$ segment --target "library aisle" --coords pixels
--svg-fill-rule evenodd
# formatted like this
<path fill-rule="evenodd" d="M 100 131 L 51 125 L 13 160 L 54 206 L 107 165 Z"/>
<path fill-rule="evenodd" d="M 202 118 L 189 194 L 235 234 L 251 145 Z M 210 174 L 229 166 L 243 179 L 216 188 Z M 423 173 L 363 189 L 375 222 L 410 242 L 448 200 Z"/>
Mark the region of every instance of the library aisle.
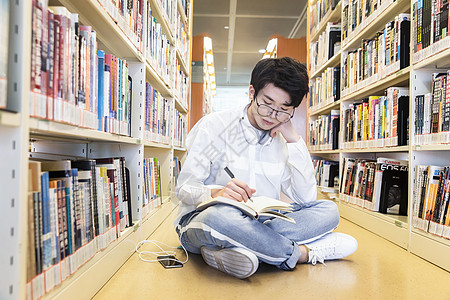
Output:
<path fill-rule="evenodd" d="M 414 255 L 386 240 L 342 218 L 337 231 L 353 235 L 359 241 L 359 249 L 352 255 L 340 261 L 327 261 L 326 265 L 300 265 L 292 272 L 281 271 L 274 267 L 262 264 L 254 275 L 244 280 L 234 278 L 207 266 L 199 255 L 190 255 L 188 263 L 181 269 L 163 269 L 159 263 L 145 263 L 135 254 L 128 260 L 97 294 L 94 299 L 209 299 L 276 299 L 363 299 L 448 299 L 450 292 L 450 273 Z M 171 246 L 178 246 L 178 240 L 172 224 L 176 214 L 176 209 L 149 238 L 163 242 Z M 183 250 L 178 250 L 177 257 L 184 260 Z M 146 244 L 141 250 L 150 250 L 155 249 Z"/>

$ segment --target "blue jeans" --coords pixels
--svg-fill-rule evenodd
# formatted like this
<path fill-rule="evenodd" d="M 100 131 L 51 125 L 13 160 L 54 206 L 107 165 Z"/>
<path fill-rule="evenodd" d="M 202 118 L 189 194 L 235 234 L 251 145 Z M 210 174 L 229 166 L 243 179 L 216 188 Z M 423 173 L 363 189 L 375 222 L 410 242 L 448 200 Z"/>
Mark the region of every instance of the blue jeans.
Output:
<path fill-rule="evenodd" d="M 300 256 L 300 250 L 298 246 L 313 241 L 334 230 L 339 222 L 339 212 L 335 203 L 327 200 L 319 200 L 314 202 L 301 205 L 293 204 L 294 211 L 286 214 L 295 220 L 295 224 L 276 218 L 255 220 L 243 214 L 240 210 L 228 205 L 218 205 L 212 206 L 202 211 L 194 211 L 182 217 L 177 229 L 182 245 L 190 252 L 199 254 L 202 246 L 210 248 L 226 248 L 237 247 L 246 249 L 254 253 L 260 261 L 274 265 L 284 270 L 291 270 L 295 267 Z"/>

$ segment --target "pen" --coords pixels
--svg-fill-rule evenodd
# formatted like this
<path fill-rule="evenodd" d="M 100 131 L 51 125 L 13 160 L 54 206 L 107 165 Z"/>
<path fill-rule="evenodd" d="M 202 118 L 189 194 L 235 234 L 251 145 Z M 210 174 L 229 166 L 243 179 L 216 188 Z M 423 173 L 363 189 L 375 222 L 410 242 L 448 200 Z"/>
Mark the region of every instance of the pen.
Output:
<path fill-rule="evenodd" d="M 226 172 L 232 179 L 235 178 L 234 174 L 232 173 L 230 169 L 226 166 L 224 169 Z M 247 195 L 249 200 L 253 202 L 253 198 L 252 200 L 251 197 Z"/>

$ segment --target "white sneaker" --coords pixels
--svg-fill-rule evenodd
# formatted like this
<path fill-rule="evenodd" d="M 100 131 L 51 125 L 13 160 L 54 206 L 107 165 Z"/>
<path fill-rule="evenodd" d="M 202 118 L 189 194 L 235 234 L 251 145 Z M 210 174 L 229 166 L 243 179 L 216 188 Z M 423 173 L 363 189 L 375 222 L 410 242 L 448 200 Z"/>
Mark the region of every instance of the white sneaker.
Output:
<path fill-rule="evenodd" d="M 239 248 L 230 248 L 213 250 L 204 246 L 201 249 L 202 256 L 205 262 L 210 266 L 221 271 L 241 279 L 247 278 L 248 277 L 255 273 L 258 267 L 259 263 L 257 256 L 251 252 L 245 249 Z"/>
<path fill-rule="evenodd" d="M 327 234 L 321 238 L 305 245 L 309 250 L 308 262 L 314 265 L 318 262 L 324 264 L 324 260 L 331 260 L 343 258 L 353 253 L 357 250 L 358 246 L 356 239 L 351 236 L 341 233 L 334 232 Z"/>

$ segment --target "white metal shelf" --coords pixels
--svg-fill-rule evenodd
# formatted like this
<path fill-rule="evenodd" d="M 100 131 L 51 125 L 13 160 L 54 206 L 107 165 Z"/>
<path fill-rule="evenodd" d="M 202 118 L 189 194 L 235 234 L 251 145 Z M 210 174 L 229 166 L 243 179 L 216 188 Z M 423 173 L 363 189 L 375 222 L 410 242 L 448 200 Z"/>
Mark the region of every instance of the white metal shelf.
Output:
<path fill-rule="evenodd" d="M 433 263 L 450 272 L 450 257 L 449 255 L 450 241 L 416 229 L 413 229 L 411 233 L 411 238 L 410 251 L 415 254 Z"/>
<path fill-rule="evenodd" d="M 316 41 L 319 35 L 319 34 L 325 30 L 328 22 L 336 22 L 341 20 L 341 15 L 342 1 L 339 1 L 339 2 L 333 10 L 328 11 L 316 27 L 311 30 L 310 37 L 311 41 Z"/>
<path fill-rule="evenodd" d="M 109 133 L 96 130 L 79 127 L 73 125 L 55 122 L 53 121 L 33 118 L 29 118 L 30 135 L 33 136 L 50 137 L 48 138 L 54 137 L 71 139 L 81 141 L 94 141 L 113 142 L 131 144 L 140 144 L 140 139 Z"/>
<path fill-rule="evenodd" d="M 335 150 L 309 150 L 310 154 L 338 154 L 342 151 L 338 149 Z"/>
<path fill-rule="evenodd" d="M 330 103 L 322 107 L 318 106 L 312 107 L 309 109 L 310 111 L 309 115 L 312 116 L 323 114 L 327 114 L 328 113 L 332 111 L 330 110 L 335 110 L 340 108 L 341 99 Z"/>
<path fill-rule="evenodd" d="M 396 146 L 394 147 L 371 148 L 351 149 L 341 149 L 340 152 L 345 153 L 372 153 L 391 152 L 408 152 L 409 148 L 409 146 Z"/>
<path fill-rule="evenodd" d="M 187 149 L 183 147 L 173 146 L 173 148 L 175 151 L 186 152 L 187 150 Z"/>
<path fill-rule="evenodd" d="M 189 69 L 183 56 L 182 55 L 180 50 L 178 46 L 176 49 L 176 53 L 179 63 L 181 67 L 181 70 L 186 74 L 184 75 L 189 76 Z"/>
<path fill-rule="evenodd" d="M 428 145 L 413 145 L 412 150 L 415 151 L 450 151 L 450 144 L 432 144 Z"/>
<path fill-rule="evenodd" d="M 340 212 L 342 217 L 359 225 L 370 231 L 387 239 L 401 247 L 406 249 L 408 248 L 409 234 L 409 225 L 407 216 L 401 216 L 387 215 L 367 210 L 355 205 L 349 204 L 341 200 L 339 206 Z"/>
<path fill-rule="evenodd" d="M 339 65 L 340 63 L 342 50 L 339 50 L 333 57 L 328 60 L 313 73 L 312 72 L 311 78 L 313 78 L 317 77 L 328 68 L 331 67 L 335 67 Z"/>
<path fill-rule="evenodd" d="M 165 80 L 156 70 L 149 60 L 146 60 L 146 75 L 147 73 L 146 79 L 152 86 L 154 88 L 165 97 L 173 98 L 172 88 L 170 86 Z"/>
<path fill-rule="evenodd" d="M 448 58 L 450 55 L 450 36 L 447 37 L 414 54 L 411 54 L 411 60 L 413 64 L 415 70 L 427 68 L 450 68 L 450 61 Z"/>
<path fill-rule="evenodd" d="M 143 140 L 142 143 L 145 146 L 143 147 L 153 148 L 170 149 L 173 147 L 169 144 L 166 144 L 154 142 L 146 140 Z"/>
<path fill-rule="evenodd" d="M 353 92 L 345 96 L 341 97 L 341 102 L 356 99 L 360 99 L 371 95 L 375 93 L 382 94 L 387 88 L 398 85 L 403 85 L 410 81 L 410 77 L 411 67 L 407 67 L 396 72 L 392 74 L 365 86 L 360 89 Z"/>
<path fill-rule="evenodd" d="M 0 125 L 5 126 L 16 127 L 20 126 L 21 120 L 21 114 L 19 113 L 10 112 L 6 111 L 1 111 L 0 109 Z"/>
<path fill-rule="evenodd" d="M 176 96 L 174 96 L 175 102 L 175 107 L 179 112 L 186 113 L 188 112 L 188 108 L 185 105 L 185 104 L 180 101 L 179 97 L 176 93 L 172 93 Z"/>

